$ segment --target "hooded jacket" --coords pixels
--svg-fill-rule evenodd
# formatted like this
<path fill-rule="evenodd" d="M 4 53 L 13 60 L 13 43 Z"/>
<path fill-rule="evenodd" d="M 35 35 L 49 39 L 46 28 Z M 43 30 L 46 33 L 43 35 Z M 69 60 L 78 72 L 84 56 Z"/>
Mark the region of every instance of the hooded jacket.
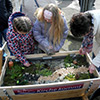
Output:
<path fill-rule="evenodd" d="M 54 47 L 53 44 L 53 38 L 52 41 L 49 41 L 49 30 L 51 26 L 51 23 L 47 23 L 47 28 L 45 31 L 45 22 L 42 22 L 38 20 L 35 21 L 33 28 L 33 34 L 35 39 L 39 44 L 41 46 L 46 49 L 46 48 L 50 46 L 50 45 L 53 46 L 55 53 L 56 52 L 58 52 L 60 50 L 64 43 L 67 37 L 68 33 L 68 29 L 66 20 L 64 16 L 62 16 L 64 23 L 63 32 L 63 36 L 60 42 L 60 44 L 56 44 Z"/>
<path fill-rule="evenodd" d="M 8 46 L 10 49 L 12 53 L 16 58 L 20 60 L 21 64 L 22 62 L 23 64 L 27 62 L 27 60 L 24 56 L 24 55 L 29 54 L 35 53 L 34 52 L 34 42 L 32 30 L 30 30 L 30 32 L 26 34 L 19 34 L 19 33 L 14 31 L 13 26 L 12 22 L 13 24 L 13 19 L 17 17 L 24 16 L 26 16 L 24 14 L 19 12 L 17 12 L 13 13 L 9 18 L 8 23 L 9 28 L 8 26 L 8 31 L 6 37 L 7 35 L 7 42 Z"/>

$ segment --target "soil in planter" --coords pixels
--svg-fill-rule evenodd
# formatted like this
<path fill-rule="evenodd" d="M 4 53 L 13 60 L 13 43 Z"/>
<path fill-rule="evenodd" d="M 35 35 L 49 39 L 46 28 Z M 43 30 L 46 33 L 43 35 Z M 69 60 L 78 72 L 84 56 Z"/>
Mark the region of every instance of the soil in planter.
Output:
<path fill-rule="evenodd" d="M 96 76 L 92 74 L 89 74 L 88 69 L 89 64 L 88 63 L 86 60 L 86 56 L 84 56 L 73 54 L 71 54 L 67 56 L 63 59 L 59 59 L 45 60 L 36 60 L 38 61 L 31 60 L 32 65 L 31 66 L 27 68 L 21 65 L 20 63 L 13 61 L 14 62 L 14 66 L 11 68 L 8 67 L 6 71 L 6 73 L 4 79 L 4 84 L 2 85 L 6 86 L 21 85 L 38 84 L 42 84 L 55 82 L 70 81 L 80 80 L 92 78 L 95 78 Z"/>

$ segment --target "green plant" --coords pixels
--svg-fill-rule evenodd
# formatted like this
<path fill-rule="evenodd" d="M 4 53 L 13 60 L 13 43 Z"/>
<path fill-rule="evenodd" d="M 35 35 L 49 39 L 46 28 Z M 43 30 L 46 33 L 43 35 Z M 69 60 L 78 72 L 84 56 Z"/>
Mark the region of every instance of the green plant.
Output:
<path fill-rule="evenodd" d="M 22 75 L 22 70 L 24 70 L 24 67 L 19 66 L 17 63 L 14 63 L 14 67 L 13 65 L 12 69 L 7 68 L 7 72 L 6 75 L 9 75 L 11 79 L 15 79 L 15 78 L 23 76 Z"/>
<path fill-rule="evenodd" d="M 64 79 L 66 79 L 70 81 L 72 81 L 77 80 L 75 78 L 75 74 L 71 73 L 70 73 L 66 75 Z"/>
<path fill-rule="evenodd" d="M 83 73 L 79 72 L 81 73 L 77 73 L 75 77 L 77 80 L 90 79 L 90 76 L 88 72 L 87 73 Z"/>
<path fill-rule="evenodd" d="M 52 71 L 47 69 L 44 69 L 40 71 L 39 74 L 43 76 L 48 76 L 52 74 Z"/>

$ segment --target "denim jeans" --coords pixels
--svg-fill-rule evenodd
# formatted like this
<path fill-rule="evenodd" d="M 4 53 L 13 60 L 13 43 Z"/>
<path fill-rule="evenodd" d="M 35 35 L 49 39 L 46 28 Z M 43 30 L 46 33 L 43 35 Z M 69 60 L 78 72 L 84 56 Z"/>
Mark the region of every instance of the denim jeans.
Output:
<path fill-rule="evenodd" d="M 0 31 L 0 46 L 1 48 L 3 44 L 2 43 L 2 36 L 6 42 L 6 36 L 7 28 L 2 31 Z"/>

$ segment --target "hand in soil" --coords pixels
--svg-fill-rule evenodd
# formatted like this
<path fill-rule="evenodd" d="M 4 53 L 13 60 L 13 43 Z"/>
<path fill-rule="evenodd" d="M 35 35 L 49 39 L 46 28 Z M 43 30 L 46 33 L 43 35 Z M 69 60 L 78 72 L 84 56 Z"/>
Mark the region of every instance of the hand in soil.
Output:
<path fill-rule="evenodd" d="M 86 52 L 87 51 L 83 50 L 83 48 L 80 48 L 79 50 L 79 54 L 82 55 L 86 54 Z"/>
<path fill-rule="evenodd" d="M 28 62 L 24 63 L 25 68 L 26 67 L 29 67 L 31 64 Z"/>
<path fill-rule="evenodd" d="M 93 64 L 92 63 L 89 67 L 89 72 L 92 74 L 96 69 L 95 65 Z"/>

